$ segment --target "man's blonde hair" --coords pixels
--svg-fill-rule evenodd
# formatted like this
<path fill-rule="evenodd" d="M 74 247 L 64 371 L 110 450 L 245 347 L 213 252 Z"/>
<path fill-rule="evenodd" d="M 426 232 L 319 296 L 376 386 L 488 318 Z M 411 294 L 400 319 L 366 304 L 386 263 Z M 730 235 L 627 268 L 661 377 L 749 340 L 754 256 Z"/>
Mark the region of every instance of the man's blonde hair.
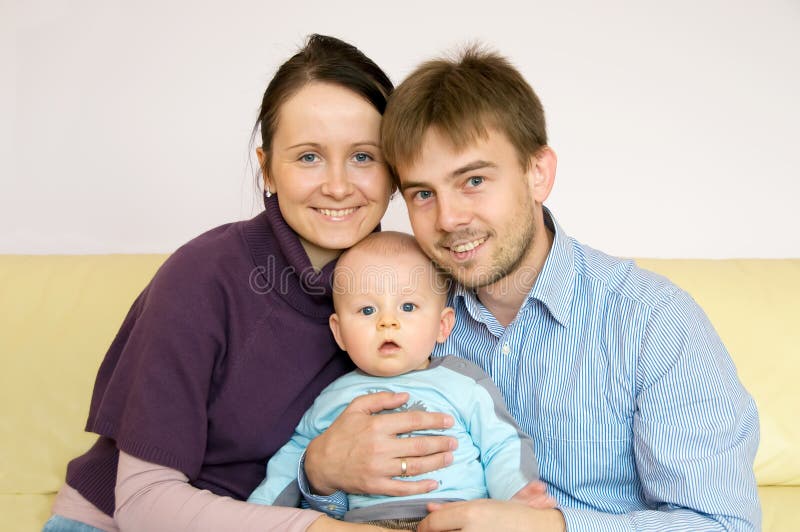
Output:
<path fill-rule="evenodd" d="M 421 154 L 423 137 L 431 127 L 451 141 L 457 149 L 462 149 L 480 137 L 486 137 L 488 128 L 493 128 L 504 134 L 515 148 L 522 168 L 526 170 L 530 168 L 530 160 L 547 142 L 546 126 L 543 108 L 536 94 L 517 69 L 505 58 L 476 45 L 470 45 L 453 59 L 447 58 L 434 59 L 423 63 L 398 86 L 390 98 L 382 122 L 382 134 L 383 154 L 395 173 L 398 167 L 413 164 Z"/>

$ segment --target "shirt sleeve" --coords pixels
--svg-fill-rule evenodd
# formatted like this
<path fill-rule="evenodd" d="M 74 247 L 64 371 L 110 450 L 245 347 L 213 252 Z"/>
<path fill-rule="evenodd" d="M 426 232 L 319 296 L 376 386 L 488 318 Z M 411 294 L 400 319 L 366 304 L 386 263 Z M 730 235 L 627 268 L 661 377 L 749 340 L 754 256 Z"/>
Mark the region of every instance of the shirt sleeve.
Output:
<path fill-rule="evenodd" d="M 299 488 L 303 498 L 300 505 L 304 508 L 308 508 L 323 512 L 337 519 L 342 519 L 349 508 L 349 501 L 345 492 L 338 490 L 327 496 L 313 494 L 305 473 L 304 466 L 305 453 L 303 453 L 298 471 L 298 480 Z"/>
<path fill-rule="evenodd" d="M 248 501 L 260 504 L 273 504 L 315 509 L 337 519 L 341 519 L 349 508 L 347 494 L 339 490 L 327 496 L 313 494 L 305 473 L 305 453 L 310 442 L 328 428 L 333 421 L 344 409 L 350 398 L 342 396 L 337 387 L 338 379 L 324 389 L 300 420 L 290 441 L 279 450 L 268 463 L 266 477 L 251 495 Z"/>
<path fill-rule="evenodd" d="M 481 368 L 467 361 L 458 362 L 468 367 L 466 371 L 475 378 L 475 385 L 466 402 L 468 407 L 461 416 L 469 422 L 467 428 L 474 442 L 480 450 L 480 460 L 483 467 L 489 496 L 494 499 L 508 500 L 528 483 L 539 478 L 538 467 L 531 438 L 521 430 L 506 408 L 502 395 L 491 379 Z"/>
<path fill-rule="evenodd" d="M 175 532 L 179 531 L 212 532 L 223 530 L 235 530 L 243 532 L 261 532 L 265 530 L 280 530 L 290 532 L 303 532 L 322 515 L 316 512 L 291 508 L 254 505 L 215 495 L 206 490 L 200 490 L 190 485 L 186 476 L 180 471 L 144 461 L 120 451 L 115 495 L 116 499 L 115 519 L 121 532 L 146 530 L 150 532 Z"/>
<path fill-rule="evenodd" d="M 739 382 L 733 361 L 701 308 L 685 292 L 679 291 L 653 313 L 644 337 L 636 372 L 636 406 L 633 422 L 635 460 L 645 498 L 654 509 L 615 515 L 586 510 L 562 508 L 568 531 L 598 530 L 724 530 L 747 531 L 760 529 L 761 516 L 756 484 L 752 467 L 758 444 L 759 426 L 755 403 Z"/>

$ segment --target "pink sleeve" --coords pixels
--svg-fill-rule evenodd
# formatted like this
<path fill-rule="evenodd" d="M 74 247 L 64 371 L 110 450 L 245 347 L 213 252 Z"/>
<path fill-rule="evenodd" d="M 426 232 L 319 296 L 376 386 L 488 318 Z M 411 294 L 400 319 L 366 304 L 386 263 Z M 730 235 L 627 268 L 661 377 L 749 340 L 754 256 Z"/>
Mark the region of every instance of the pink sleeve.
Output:
<path fill-rule="evenodd" d="M 121 531 L 171 532 L 185 530 L 208 532 L 223 530 L 252 531 L 281 530 L 289 532 L 304 532 L 308 526 L 323 514 L 314 511 L 291 508 L 255 505 L 216 495 L 206 490 L 200 490 L 190 485 L 186 476 L 180 471 L 141 460 L 120 451 L 115 494 L 116 500 L 115 519 Z"/>

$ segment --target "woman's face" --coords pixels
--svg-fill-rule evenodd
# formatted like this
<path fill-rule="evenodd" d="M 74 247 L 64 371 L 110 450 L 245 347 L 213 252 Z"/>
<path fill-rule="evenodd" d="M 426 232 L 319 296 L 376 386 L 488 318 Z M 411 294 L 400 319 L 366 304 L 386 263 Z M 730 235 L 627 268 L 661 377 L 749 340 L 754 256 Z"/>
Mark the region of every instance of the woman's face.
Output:
<path fill-rule="evenodd" d="M 286 221 L 297 233 L 314 266 L 318 269 L 373 231 L 386 210 L 392 189 L 389 171 L 383 159 L 380 146 L 380 113 L 363 97 L 343 87 L 328 83 L 312 82 L 302 88 L 281 106 L 265 177 L 265 185 L 278 196 L 281 213 Z M 258 156 L 264 168 L 264 154 L 259 148 Z"/>

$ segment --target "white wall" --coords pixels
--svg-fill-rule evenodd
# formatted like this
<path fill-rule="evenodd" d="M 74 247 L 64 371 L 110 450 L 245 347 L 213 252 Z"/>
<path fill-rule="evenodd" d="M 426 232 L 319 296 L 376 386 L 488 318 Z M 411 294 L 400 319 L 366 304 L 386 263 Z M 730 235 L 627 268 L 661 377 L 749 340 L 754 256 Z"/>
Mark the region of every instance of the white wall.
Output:
<path fill-rule="evenodd" d="M 213 225 L 251 216 L 258 209 L 248 157 L 250 133 L 263 90 L 278 64 L 294 52 L 308 32 L 330 33 L 353 42 L 379 63 L 397 83 L 420 61 L 477 38 L 511 58 L 537 90 L 546 108 L 552 145 L 560 156 L 555 191 L 548 203 L 567 231 L 585 242 L 618 255 L 658 257 L 800 257 L 798 146 L 800 142 L 800 4 L 797 0 L 736 1 L 732 0 L 493 2 L 442 1 L 225 1 L 0 1 L 0 253 L 165 252 Z M 409 229 L 401 202 L 392 206 L 385 227 Z"/>

